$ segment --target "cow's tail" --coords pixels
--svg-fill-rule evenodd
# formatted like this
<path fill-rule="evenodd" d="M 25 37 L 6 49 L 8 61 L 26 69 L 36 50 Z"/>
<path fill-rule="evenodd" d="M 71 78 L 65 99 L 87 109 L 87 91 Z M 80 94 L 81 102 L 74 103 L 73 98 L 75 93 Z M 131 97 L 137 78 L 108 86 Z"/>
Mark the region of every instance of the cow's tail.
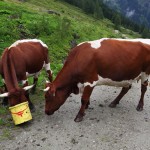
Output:
<path fill-rule="evenodd" d="M 10 92 L 14 90 L 19 89 L 19 87 L 16 74 L 14 65 L 13 61 L 11 57 L 11 50 L 7 48 L 6 50 L 5 48 L 5 51 L 2 57 L 2 65 L 4 77 L 6 85 L 8 92 Z"/>

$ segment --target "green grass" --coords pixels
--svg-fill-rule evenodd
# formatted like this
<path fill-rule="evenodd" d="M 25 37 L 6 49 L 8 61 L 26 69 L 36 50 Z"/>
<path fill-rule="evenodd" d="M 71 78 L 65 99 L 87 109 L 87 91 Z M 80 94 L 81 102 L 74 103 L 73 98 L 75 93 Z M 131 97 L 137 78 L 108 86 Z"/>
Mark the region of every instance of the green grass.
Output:
<path fill-rule="evenodd" d="M 38 1 L 32 0 L 25 2 L 20 2 L 16 0 L 0 1 L 0 34 L 1 32 L 0 39 L 0 51 L 3 52 L 4 48 L 8 46 L 17 40 L 21 38 L 38 38 L 44 41 L 49 47 L 50 54 L 52 63 L 57 63 L 55 64 L 61 63 L 68 53 L 70 47 L 69 43 L 73 38 L 73 34 L 77 34 L 80 38 L 76 41 L 79 43 L 85 41 L 98 39 L 104 37 L 122 37 L 121 33 L 122 34 L 126 34 L 130 38 L 139 37 L 139 35 L 135 33 L 128 32 L 126 29 L 122 30 L 120 34 L 114 34 L 114 26 L 109 20 L 105 19 L 101 20 L 97 20 L 87 15 L 81 10 L 66 3 L 61 2 L 54 0 L 40 0 Z M 59 13 L 60 16 L 52 14 L 48 14 L 46 10 L 53 10 Z M 69 23 L 68 27 L 66 23 Z"/>

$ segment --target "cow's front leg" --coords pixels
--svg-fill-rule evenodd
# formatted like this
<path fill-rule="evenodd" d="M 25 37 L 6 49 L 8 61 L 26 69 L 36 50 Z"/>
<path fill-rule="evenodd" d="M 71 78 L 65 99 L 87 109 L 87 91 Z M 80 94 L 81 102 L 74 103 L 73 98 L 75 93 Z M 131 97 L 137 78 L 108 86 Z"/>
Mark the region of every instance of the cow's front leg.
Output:
<path fill-rule="evenodd" d="M 35 92 L 38 80 L 38 76 L 34 76 L 33 83 L 34 85 L 32 89 L 31 88 L 31 93 L 34 94 Z"/>
<path fill-rule="evenodd" d="M 93 90 L 93 87 L 88 86 L 84 88 L 83 94 L 81 100 L 81 107 L 75 119 L 74 120 L 75 122 L 79 122 L 83 120 L 83 116 L 85 115 L 85 110 L 87 107 L 88 106 L 90 97 Z"/>
<path fill-rule="evenodd" d="M 8 106 L 8 97 L 4 97 L 2 101 L 2 105 L 4 106 Z M 4 84 L 4 92 L 3 90 L 1 91 L 2 93 L 7 92 L 7 88 L 5 82 Z"/>
<path fill-rule="evenodd" d="M 35 111 L 35 107 L 31 101 L 29 95 L 29 91 L 27 91 L 29 90 L 25 91 L 25 97 L 27 98 L 29 105 L 30 110 L 33 112 Z M 29 86 L 28 85 L 28 80 L 26 79 L 24 80 L 23 81 L 23 87 Z"/>
<path fill-rule="evenodd" d="M 88 109 L 90 104 L 90 99 L 86 105 L 85 109 Z"/>
<path fill-rule="evenodd" d="M 145 93 L 147 90 L 148 80 L 144 82 L 141 86 L 141 97 L 138 105 L 136 109 L 138 111 L 142 111 L 143 110 L 144 102 L 144 97 Z"/>
<path fill-rule="evenodd" d="M 120 101 L 124 95 L 128 92 L 131 87 L 131 85 L 128 87 L 123 87 L 120 93 L 116 98 L 116 99 L 109 104 L 109 107 L 114 108 L 115 108 L 117 104 L 119 104 Z"/>

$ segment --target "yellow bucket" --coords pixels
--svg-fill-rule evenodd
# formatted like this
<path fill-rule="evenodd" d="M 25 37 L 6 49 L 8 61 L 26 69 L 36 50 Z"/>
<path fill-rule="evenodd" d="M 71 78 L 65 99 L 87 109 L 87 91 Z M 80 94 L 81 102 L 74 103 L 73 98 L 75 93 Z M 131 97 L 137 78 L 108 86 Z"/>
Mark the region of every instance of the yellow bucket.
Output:
<path fill-rule="evenodd" d="M 21 103 L 17 105 L 10 107 L 9 108 L 11 112 L 13 120 L 15 124 L 16 125 L 26 122 L 32 119 L 32 117 L 28 104 L 28 102 L 25 102 Z"/>

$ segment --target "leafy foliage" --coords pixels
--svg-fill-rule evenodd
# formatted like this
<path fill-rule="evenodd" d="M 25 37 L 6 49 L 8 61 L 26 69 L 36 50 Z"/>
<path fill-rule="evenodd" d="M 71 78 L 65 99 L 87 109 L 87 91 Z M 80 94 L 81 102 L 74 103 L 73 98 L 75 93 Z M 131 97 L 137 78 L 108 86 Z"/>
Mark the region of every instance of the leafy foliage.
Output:
<path fill-rule="evenodd" d="M 114 8 L 114 9 L 111 9 L 111 6 L 109 7 L 103 3 L 103 0 L 92 0 L 94 1 L 88 0 L 82 0 L 79 4 L 79 1 L 77 0 L 63 0 L 61 1 L 65 1 L 82 9 L 88 14 L 92 14 L 95 18 L 100 19 L 107 18 L 111 20 L 115 25 L 115 28 L 118 29 L 121 27 L 119 26 L 125 26 L 123 27 L 136 31 L 134 32 L 138 32 L 142 33 L 146 31 L 141 30 L 143 31 L 140 30 L 141 28 L 142 27 L 147 29 L 147 34 L 143 34 L 143 38 L 149 38 L 150 36 L 150 30 L 147 26 L 148 22 L 145 18 L 144 16 L 140 16 L 141 21 L 139 22 L 144 22 L 144 24 L 140 23 L 138 24 L 134 22 L 120 13 L 119 14 L 118 8 L 115 9 L 118 5 L 117 4 L 119 3 L 120 5 L 124 7 L 124 2 L 122 5 L 122 1 L 120 1 L 116 2 L 116 6 L 115 4 L 112 4 L 113 2 L 110 0 L 108 5 L 114 5 Z M 137 0 L 133 0 L 135 1 L 130 1 L 130 7 L 134 7 Z M 127 2 L 126 0 L 123 1 Z"/>

